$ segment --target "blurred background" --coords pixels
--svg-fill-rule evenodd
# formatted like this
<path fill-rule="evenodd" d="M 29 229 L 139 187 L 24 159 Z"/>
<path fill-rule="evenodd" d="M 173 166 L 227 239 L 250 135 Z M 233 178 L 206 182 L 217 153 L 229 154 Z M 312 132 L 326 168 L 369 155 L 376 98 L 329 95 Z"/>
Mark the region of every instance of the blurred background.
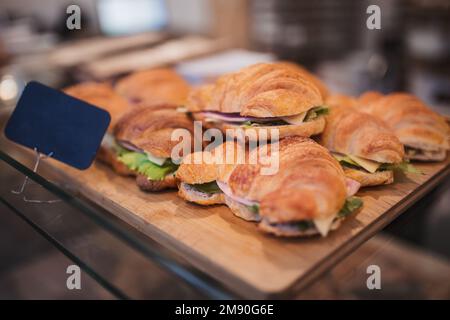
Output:
<path fill-rule="evenodd" d="M 186 0 L 39 0 L 0 0 L 0 111 L 13 108 L 23 88 L 29 80 L 36 80 L 57 88 L 88 80 L 114 80 L 133 71 L 171 65 L 192 84 L 200 83 L 253 63 L 279 59 L 297 62 L 318 74 L 332 91 L 355 95 L 370 89 L 388 92 L 403 90 L 416 94 L 438 112 L 450 117 L 450 0 L 444 0 Z M 450 262 L 449 215 L 450 183 L 449 179 L 398 219 L 379 236 L 367 243 L 298 298 L 450 298 Z M 40 240 L 13 215 L 8 215 L 12 208 L 0 207 L 0 298 L 112 298 L 94 284 L 88 284 L 82 293 L 71 293 L 55 284 L 66 276 L 61 270 L 69 261 Z M 158 276 L 157 281 L 134 297 L 171 298 L 197 298 L 195 294 L 182 288 L 165 276 Z M 117 249 L 111 261 L 104 261 L 115 278 L 137 291 L 143 282 L 135 272 L 128 272 L 131 260 Z M 387 266 L 387 284 L 382 292 L 369 294 L 365 287 L 365 266 L 374 262 Z M 107 241 L 94 230 L 80 226 L 70 242 L 82 247 L 86 237 L 95 242 Z M 68 5 L 77 4 L 81 10 L 81 29 L 69 30 L 66 25 Z M 381 10 L 381 29 L 369 30 L 366 25 L 368 5 L 377 4 Z M 92 261 L 97 261 L 97 249 L 85 244 L 86 250 L 92 251 Z M 148 269 L 137 262 L 132 266 L 137 270 Z M 2 183 L 1 189 L 7 193 L 11 186 Z M 43 275 L 42 270 L 59 270 L 52 273 Z M 0 169 L 6 172 L 8 166 L 2 165 Z M 23 179 L 19 174 L 14 181 Z"/>
<path fill-rule="evenodd" d="M 111 79 L 134 70 L 174 64 L 192 83 L 255 62 L 276 59 L 286 59 L 300 63 L 318 73 L 332 90 L 355 95 L 370 88 L 386 92 L 401 90 L 413 92 L 442 113 L 450 114 L 449 80 L 450 58 L 450 2 L 446 0 L 318 0 L 314 1 L 270 0 L 84 0 L 66 2 L 59 0 L 1 0 L 0 5 L 0 100 L 4 103 L 15 99 L 27 80 L 35 79 L 56 87 L 87 79 Z M 70 30 L 65 26 L 69 14 L 65 11 L 70 4 L 77 4 L 81 10 L 81 30 Z M 381 10 L 381 29 L 369 30 L 366 26 L 367 6 L 377 4 Z"/>

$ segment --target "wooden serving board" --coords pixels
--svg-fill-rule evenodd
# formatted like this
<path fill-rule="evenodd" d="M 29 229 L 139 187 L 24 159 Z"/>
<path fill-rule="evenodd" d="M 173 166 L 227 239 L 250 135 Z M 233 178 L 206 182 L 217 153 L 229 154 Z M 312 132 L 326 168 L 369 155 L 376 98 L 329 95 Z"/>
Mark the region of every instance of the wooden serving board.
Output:
<path fill-rule="evenodd" d="M 450 156 L 445 162 L 434 164 L 415 164 L 425 175 L 410 175 L 396 174 L 396 182 L 391 185 L 365 189 L 358 194 L 364 199 L 364 208 L 358 215 L 348 218 L 339 229 L 333 232 L 326 238 L 316 237 L 304 239 L 283 239 L 264 234 L 258 230 L 256 224 L 244 221 L 236 217 L 224 206 L 203 207 L 188 203 L 177 197 L 176 191 L 157 193 L 144 193 L 139 190 L 133 179 L 119 176 L 103 164 L 96 163 L 87 171 L 78 171 L 52 160 L 52 166 L 65 176 L 65 183 L 82 194 L 135 227 L 161 244 L 174 250 L 198 268 L 214 277 L 241 296 L 250 298 L 285 297 L 298 291 L 355 249 L 394 219 L 407 208 L 417 201 L 450 173 Z"/>

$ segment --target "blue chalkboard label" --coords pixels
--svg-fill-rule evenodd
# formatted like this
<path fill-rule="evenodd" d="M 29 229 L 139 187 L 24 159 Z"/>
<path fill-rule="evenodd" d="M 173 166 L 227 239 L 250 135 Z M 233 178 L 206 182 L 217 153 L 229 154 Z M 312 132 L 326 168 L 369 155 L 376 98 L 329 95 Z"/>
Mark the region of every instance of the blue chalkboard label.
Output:
<path fill-rule="evenodd" d="M 40 153 L 45 154 L 53 153 L 51 157 L 79 169 L 86 169 L 92 164 L 111 119 L 107 111 L 70 96 L 60 91 L 46 86 L 37 82 L 29 82 L 25 88 L 5 128 L 5 134 L 7 138 L 17 143 L 32 149 L 36 148 Z"/>

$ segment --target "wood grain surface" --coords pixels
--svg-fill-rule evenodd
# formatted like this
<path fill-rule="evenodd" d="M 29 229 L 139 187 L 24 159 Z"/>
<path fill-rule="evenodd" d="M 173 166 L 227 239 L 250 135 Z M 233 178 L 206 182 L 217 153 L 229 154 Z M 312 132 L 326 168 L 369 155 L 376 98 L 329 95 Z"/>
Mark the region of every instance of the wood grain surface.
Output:
<path fill-rule="evenodd" d="M 374 187 L 365 189 L 358 194 L 364 199 L 364 208 L 360 213 L 347 219 L 338 230 L 334 231 L 326 238 L 316 237 L 304 239 L 282 239 L 261 233 L 254 223 L 246 222 L 236 217 L 224 206 L 203 207 L 188 203 L 178 198 L 175 191 L 156 193 L 145 193 L 138 190 L 133 178 L 127 178 L 116 175 L 107 167 L 100 163 L 96 163 L 87 171 L 79 171 L 50 159 L 52 166 L 65 176 L 65 182 L 72 188 L 108 210 L 158 242 L 175 251 L 196 267 L 216 278 L 226 286 L 240 295 L 248 298 L 287 297 L 297 292 L 354 250 L 423 196 L 450 173 L 450 156 L 445 162 L 434 164 L 414 164 L 425 173 L 418 175 L 396 173 L 396 181 L 393 185 Z"/>

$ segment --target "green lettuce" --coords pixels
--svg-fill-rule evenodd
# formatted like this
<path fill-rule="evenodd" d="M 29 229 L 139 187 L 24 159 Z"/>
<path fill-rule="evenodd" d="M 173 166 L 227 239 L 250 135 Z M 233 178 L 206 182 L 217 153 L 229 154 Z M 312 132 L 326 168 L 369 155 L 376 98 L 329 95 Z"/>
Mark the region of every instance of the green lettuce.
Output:
<path fill-rule="evenodd" d="M 396 170 L 404 172 L 402 173 L 422 174 L 423 174 L 423 172 L 411 164 L 407 161 L 403 161 L 403 162 L 396 164 L 382 164 L 378 170 L 382 171 L 385 170 Z"/>
<path fill-rule="evenodd" d="M 303 220 L 305 221 L 300 221 L 296 222 L 296 227 L 299 229 L 297 230 L 303 231 L 314 227 L 314 225 L 313 221 L 309 220 Z"/>
<path fill-rule="evenodd" d="M 248 208 L 252 213 L 259 214 L 259 205 L 257 204 L 253 204 L 255 205 L 247 206 Z"/>
<path fill-rule="evenodd" d="M 126 153 L 131 152 L 124 148 L 115 141 L 114 140 L 112 147 L 113 150 L 116 155 L 119 156 Z"/>
<path fill-rule="evenodd" d="M 309 110 L 306 115 L 304 121 L 307 122 L 315 119 L 319 117 L 319 116 L 326 115 L 329 113 L 329 108 L 326 106 L 317 106 L 319 107 L 315 107 Z"/>
<path fill-rule="evenodd" d="M 217 185 L 216 181 L 212 181 L 212 182 L 201 184 L 192 184 L 191 186 L 196 189 L 204 193 L 209 194 L 213 194 L 222 192 L 218 185 Z"/>
<path fill-rule="evenodd" d="M 128 168 L 141 174 L 144 175 L 151 180 L 163 180 L 167 175 L 176 171 L 178 167 L 176 164 L 172 163 L 170 159 L 166 160 L 164 164 L 160 166 L 154 163 L 149 160 L 146 154 L 130 151 L 122 148 L 121 152 L 118 155 L 118 160 L 125 164 Z"/>
<path fill-rule="evenodd" d="M 339 212 L 337 216 L 340 218 L 343 218 L 351 214 L 363 206 L 363 201 L 361 198 L 357 197 L 350 197 L 346 199 L 346 200 L 343 207 L 342 208 Z"/>
<path fill-rule="evenodd" d="M 363 206 L 363 201 L 361 198 L 357 197 L 353 196 L 355 197 L 348 197 L 345 202 L 344 205 L 338 213 L 336 218 L 345 218 L 359 209 Z M 310 220 L 303 220 L 299 221 L 293 222 L 294 226 L 300 231 L 304 231 L 311 228 L 315 227 L 314 221 Z"/>

